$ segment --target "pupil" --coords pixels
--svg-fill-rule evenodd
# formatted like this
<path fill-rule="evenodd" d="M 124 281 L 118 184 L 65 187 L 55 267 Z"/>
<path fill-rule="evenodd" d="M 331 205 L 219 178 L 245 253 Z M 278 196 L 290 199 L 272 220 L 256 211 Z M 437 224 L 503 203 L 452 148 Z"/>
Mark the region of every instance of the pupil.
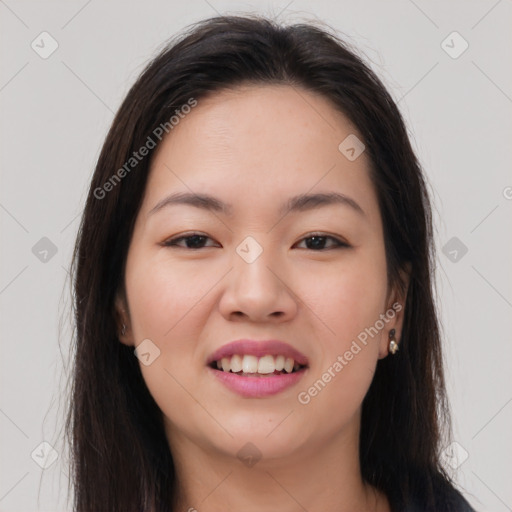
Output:
<path fill-rule="evenodd" d="M 307 248 L 316 249 L 323 248 L 323 247 L 325 243 L 325 237 L 315 236 L 309 238 L 309 244 L 306 245 L 310 246 Z"/>
<path fill-rule="evenodd" d="M 192 248 L 199 248 L 204 242 L 205 237 L 201 235 L 194 235 L 187 238 L 187 247 Z"/>

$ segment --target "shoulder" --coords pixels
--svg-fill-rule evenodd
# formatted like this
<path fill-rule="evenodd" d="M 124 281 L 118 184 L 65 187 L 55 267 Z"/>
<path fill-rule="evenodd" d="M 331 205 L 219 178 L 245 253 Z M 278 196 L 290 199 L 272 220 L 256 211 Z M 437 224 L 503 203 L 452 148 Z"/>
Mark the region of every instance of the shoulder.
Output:
<path fill-rule="evenodd" d="M 415 482 L 415 484 L 405 496 L 402 494 L 403 500 L 390 500 L 390 503 L 392 512 L 477 512 L 469 503 L 460 491 L 443 475 L 438 473 L 433 478 Z"/>
<path fill-rule="evenodd" d="M 426 504 L 418 504 L 417 512 L 425 512 L 431 510 L 437 512 L 476 512 L 463 495 L 451 482 L 442 478 L 434 483 L 433 495 L 435 504 L 425 507 Z"/>

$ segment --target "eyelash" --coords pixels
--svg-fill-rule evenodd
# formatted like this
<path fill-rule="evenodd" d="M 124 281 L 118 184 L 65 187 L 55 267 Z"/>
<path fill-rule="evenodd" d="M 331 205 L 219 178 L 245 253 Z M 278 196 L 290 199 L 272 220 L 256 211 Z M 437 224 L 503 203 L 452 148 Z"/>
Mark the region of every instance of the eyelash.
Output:
<path fill-rule="evenodd" d="M 304 248 L 316 252 L 321 252 L 329 250 L 345 248 L 351 247 L 350 245 L 337 238 L 333 236 L 320 233 L 312 233 L 307 236 L 302 238 L 300 242 L 314 238 L 319 238 L 328 239 L 334 241 L 335 246 L 330 248 L 324 248 L 319 250 Z M 194 248 L 179 246 L 178 243 L 183 240 L 185 241 L 195 237 L 199 237 L 212 240 L 211 238 L 203 234 L 194 232 L 186 235 L 181 235 L 178 237 L 165 241 L 162 245 L 166 247 L 174 247 L 196 251 L 209 247 Z"/>

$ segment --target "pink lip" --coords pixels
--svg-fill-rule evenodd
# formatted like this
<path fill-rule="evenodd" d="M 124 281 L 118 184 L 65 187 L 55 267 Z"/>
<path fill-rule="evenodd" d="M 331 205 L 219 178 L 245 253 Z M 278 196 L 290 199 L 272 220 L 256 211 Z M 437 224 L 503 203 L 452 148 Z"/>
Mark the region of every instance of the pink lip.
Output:
<path fill-rule="evenodd" d="M 299 364 L 303 366 L 308 366 L 308 360 L 306 356 L 296 349 L 284 342 L 277 340 L 255 341 L 256 340 L 241 339 L 229 343 L 221 347 L 209 356 L 206 363 L 208 365 L 215 361 L 222 359 L 224 357 L 230 357 L 236 354 L 241 355 L 253 355 L 257 357 L 262 357 L 266 355 L 271 355 L 276 356 L 281 355 L 292 358 Z"/>
<path fill-rule="evenodd" d="M 252 398 L 259 398 L 277 394 L 294 385 L 302 378 L 307 368 L 288 374 L 284 373 L 265 377 L 257 377 L 241 376 L 233 373 L 221 371 L 208 366 L 208 370 L 228 388 L 242 396 Z M 226 344 L 211 354 L 207 360 L 207 365 L 226 357 L 230 357 L 236 354 L 241 355 L 253 355 L 257 357 L 268 355 L 281 355 L 292 358 L 299 364 L 308 367 L 308 360 L 306 356 L 296 349 L 284 342 L 277 340 L 258 341 L 242 339 Z"/>
<path fill-rule="evenodd" d="M 241 396 L 249 398 L 260 398 L 276 394 L 281 392 L 297 383 L 304 375 L 307 369 L 302 369 L 293 373 L 287 374 L 276 375 L 268 377 L 245 377 L 232 373 L 214 369 L 210 367 L 206 367 L 208 371 L 212 372 L 217 379 L 228 388 Z"/>

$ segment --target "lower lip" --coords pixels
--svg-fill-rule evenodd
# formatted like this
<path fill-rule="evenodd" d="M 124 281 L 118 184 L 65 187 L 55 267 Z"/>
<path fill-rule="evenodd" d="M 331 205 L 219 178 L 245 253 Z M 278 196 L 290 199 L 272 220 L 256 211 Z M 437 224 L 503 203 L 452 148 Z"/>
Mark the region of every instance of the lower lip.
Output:
<path fill-rule="evenodd" d="M 242 396 L 252 398 L 260 398 L 275 395 L 293 386 L 302 378 L 305 373 L 306 369 L 302 369 L 298 371 L 288 374 L 275 375 L 270 377 L 245 377 L 233 373 L 216 370 L 212 368 L 208 368 L 227 388 Z"/>

